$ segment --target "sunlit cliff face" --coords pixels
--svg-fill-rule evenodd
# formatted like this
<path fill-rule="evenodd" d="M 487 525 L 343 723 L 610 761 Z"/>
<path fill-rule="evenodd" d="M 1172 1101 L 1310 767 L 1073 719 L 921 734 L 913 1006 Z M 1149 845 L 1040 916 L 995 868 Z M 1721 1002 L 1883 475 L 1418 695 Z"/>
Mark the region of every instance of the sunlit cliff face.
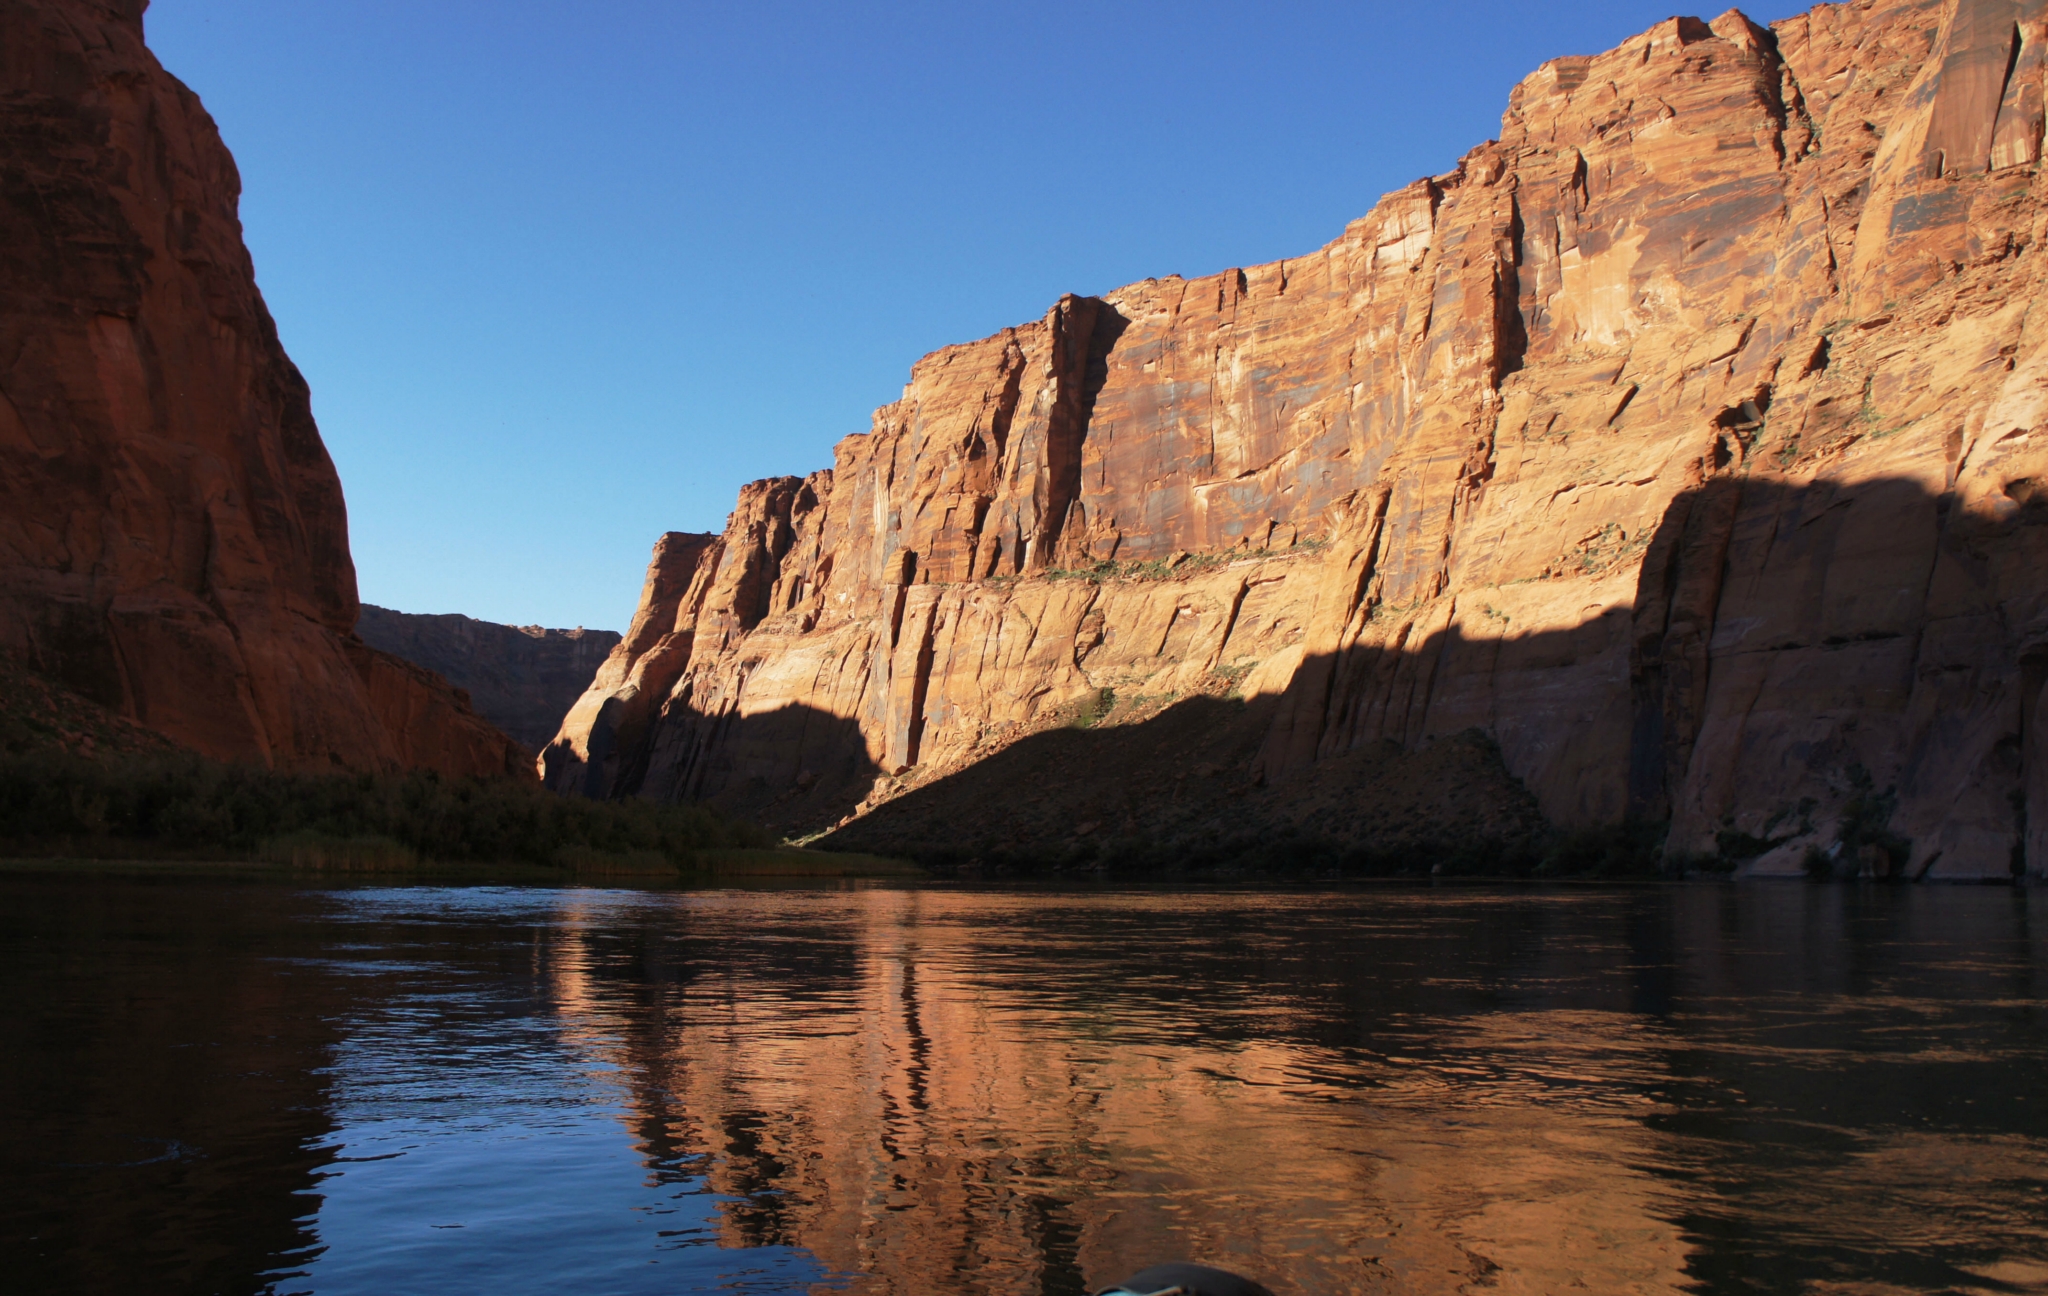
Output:
<path fill-rule="evenodd" d="M 2048 340 L 2031 314 L 2048 272 L 2048 194 L 2040 164 L 2048 11 L 2038 0 L 1858 0 L 1759 26 L 1739 13 L 1667 20 L 1607 53 L 1551 59 L 1511 90 L 1498 137 L 1384 199 L 1325 247 L 1284 261 L 1062 299 L 1039 320 L 926 356 L 868 433 L 841 441 L 832 468 L 745 486 L 724 534 L 664 540 L 630 632 L 542 758 L 552 787 L 722 801 L 780 829 L 838 832 L 849 849 L 977 857 L 1019 833 L 938 842 L 870 821 L 905 795 L 945 796 L 958 774 L 1116 698 L 1113 722 L 1142 722 L 1174 698 L 1278 695 L 1258 757 L 1229 762 L 1238 785 L 1279 788 L 1383 743 L 1413 754 L 1435 740 L 1481 730 L 1555 825 L 1668 822 L 1671 858 L 1712 856 L 1756 874 L 1797 874 L 1818 854 L 1848 873 L 1958 879 L 2048 874 L 2048 753 L 2037 749 L 2048 620 Z M 1151 794 L 1129 827 L 1139 840 L 1164 832 Z M 1885 802 L 1886 843 L 1865 841 L 1873 799 Z"/>
<path fill-rule="evenodd" d="M 1404 902 L 1362 925 L 1325 921 L 1315 899 L 1002 896 L 851 891 L 817 899 L 737 894 L 693 898 L 672 915 L 681 941 L 626 950 L 571 914 L 551 959 L 563 1029 L 593 1042 L 624 1076 L 633 1131 L 651 1158 L 690 1148 L 723 1203 L 722 1245 L 806 1247 L 863 1292 L 927 1291 L 953 1277 L 985 1291 L 1084 1291 L 1163 1257 L 1195 1257 L 1261 1276 L 1279 1291 L 1691 1291 L 1704 1228 L 1740 1210 L 1722 1194 L 1776 1193 L 1791 1232 L 1874 1191 L 1912 1203 L 1900 1235 L 1923 1237 L 1955 1202 L 1922 1173 L 1901 1195 L 1878 1184 L 1897 1157 L 1924 1168 L 1979 1159 L 1952 1136 L 1902 1136 L 1770 1188 L 1713 1165 L 1731 1148 L 1708 1123 L 1672 1121 L 1677 1106 L 1724 1102 L 1737 1129 L 1771 1085 L 1743 1070 L 1795 1060 L 1826 1073 L 1855 1059 L 1814 1034 L 1709 1059 L 1687 1022 L 1713 1032 L 1713 1005 L 1745 992 L 1734 932 L 1703 911 L 1685 932 L 1603 921 L 1564 934 L 1584 912 L 1567 896 L 1503 925 L 1484 896 L 1430 937 L 1403 927 Z M 2038 1146 L 1998 1147 L 2004 1170 L 2048 1166 Z M 1679 974 L 1662 964 L 1674 938 L 1707 942 Z M 1761 1144 L 1738 1150 L 1740 1161 L 1773 1159 Z M 1691 992 L 1695 1010 L 1673 1013 L 1672 996 Z M 690 947 L 720 954 L 691 968 Z"/>

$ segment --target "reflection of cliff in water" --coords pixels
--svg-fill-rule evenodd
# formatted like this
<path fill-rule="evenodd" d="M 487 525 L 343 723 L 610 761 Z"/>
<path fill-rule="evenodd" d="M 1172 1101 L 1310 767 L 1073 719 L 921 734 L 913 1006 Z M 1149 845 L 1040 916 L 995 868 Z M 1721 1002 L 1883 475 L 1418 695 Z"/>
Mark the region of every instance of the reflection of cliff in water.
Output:
<path fill-rule="evenodd" d="M 13 875 L 0 921 L 0 1097 L 18 1118 L 0 1154 L 0 1223 L 16 1286 L 50 1291 L 263 1289 L 388 1290 L 490 1280 L 494 1290 L 659 1289 L 806 1290 L 825 1265 L 859 1291 L 1087 1292 L 1162 1254 L 1202 1255 L 1300 1291 L 1749 1291 L 2013 1291 L 2048 1281 L 2039 1191 L 2048 1178 L 2043 892 L 1967 888 L 1368 889 L 1277 894 L 932 890 L 661 893 L 410 888 L 315 894 L 281 888 Z"/>
<path fill-rule="evenodd" d="M 951 1277 L 991 1291 L 1083 1292 L 1166 1253 L 1207 1257 L 1301 1291 L 1452 1291 L 1489 1278 L 1514 1290 L 1678 1291 L 1760 1262 L 1824 1277 L 1836 1251 L 1892 1244 L 1839 1234 L 1872 1195 L 1896 1190 L 1899 1236 L 1934 1253 L 1913 1263 L 1954 1273 L 1942 1248 L 1985 1247 L 1996 1227 L 1955 1224 L 1956 1194 L 1927 1179 L 1888 1188 L 1883 1151 L 1930 1167 L 1963 1155 L 1973 1130 L 1935 1127 L 1903 1143 L 1810 1138 L 1785 1123 L 1847 1089 L 1852 1119 L 1884 1126 L 1945 1083 L 2007 1116 L 1960 1051 L 1854 1075 L 1863 1020 L 1802 1008 L 1801 992 L 1869 991 L 1898 946 L 1932 938 L 2006 948 L 2029 930 L 2024 904 L 2003 915 L 1909 907 L 1803 892 L 1776 918 L 1705 891 L 1506 902 L 1497 897 L 1093 897 L 851 891 L 830 897 L 696 896 L 645 928 L 571 923 L 559 991 L 572 1030 L 617 1038 L 638 1137 L 652 1161 L 692 1148 L 724 1203 L 725 1245 L 798 1244 L 859 1279 L 855 1291 L 922 1291 Z M 1810 1067 L 1719 1018 L 1780 994 Z M 1932 1000 L 2044 992 L 1968 968 L 1915 983 Z M 2007 1139 L 1982 1148 L 2007 1174 L 2048 1170 L 2048 1144 Z M 1974 1211 L 2003 1192 L 1976 1182 Z"/>

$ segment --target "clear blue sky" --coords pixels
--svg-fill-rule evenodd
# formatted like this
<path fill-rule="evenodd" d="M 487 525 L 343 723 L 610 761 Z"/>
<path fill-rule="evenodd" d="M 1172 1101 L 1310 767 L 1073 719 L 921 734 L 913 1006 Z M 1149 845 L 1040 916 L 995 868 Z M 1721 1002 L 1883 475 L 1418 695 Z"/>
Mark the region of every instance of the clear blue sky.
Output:
<path fill-rule="evenodd" d="M 829 466 L 831 445 L 896 396 L 920 354 L 1037 317 L 1063 292 L 1096 293 L 1151 275 L 1196 275 L 1313 251 L 1390 191 L 1494 135 L 1511 85 L 1550 56 L 1601 51 L 1669 15 L 1668 0 L 1580 0 L 1574 3 L 1165 3 L 697 3 L 693 0 L 155 0 L 146 33 L 163 63 L 202 95 L 241 165 L 246 236 L 286 346 L 312 385 L 315 412 L 343 479 L 363 599 L 409 612 L 459 612 L 503 622 L 624 629 L 653 542 L 663 530 L 718 530 L 742 481 Z"/>

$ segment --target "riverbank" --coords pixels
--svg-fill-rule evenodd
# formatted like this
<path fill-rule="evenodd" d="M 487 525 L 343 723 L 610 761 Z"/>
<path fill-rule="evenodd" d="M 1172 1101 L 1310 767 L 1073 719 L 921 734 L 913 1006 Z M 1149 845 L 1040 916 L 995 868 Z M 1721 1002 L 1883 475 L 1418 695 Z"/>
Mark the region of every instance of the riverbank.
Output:
<path fill-rule="evenodd" d="M 440 861 L 377 856 L 336 847 L 319 854 L 305 853 L 296 858 L 217 857 L 120 849 L 121 843 L 107 842 L 99 853 L 0 854 L 0 872 L 119 877 L 197 877 L 344 881 L 382 884 L 413 883 L 550 886 L 615 884 L 637 886 L 741 884 L 864 879 L 912 881 L 932 876 L 913 862 L 881 856 L 826 852 L 787 847 L 714 849 L 696 853 L 682 861 L 591 855 L 567 864 L 549 865 L 509 861 Z"/>

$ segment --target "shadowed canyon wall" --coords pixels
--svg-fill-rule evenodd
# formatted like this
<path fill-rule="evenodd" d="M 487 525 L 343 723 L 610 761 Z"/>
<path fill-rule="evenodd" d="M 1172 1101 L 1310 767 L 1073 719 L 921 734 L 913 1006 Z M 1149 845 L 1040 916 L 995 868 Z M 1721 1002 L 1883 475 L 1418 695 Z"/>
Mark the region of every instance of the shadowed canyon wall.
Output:
<path fill-rule="evenodd" d="M 143 44 L 143 0 L 0 0 L 0 361 L 0 648 L 103 705 L 206 755 L 308 769 L 425 765 L 453 773 L 507 773 L 525 768 L 516 745 L 478 718 L 442 679 L 356 640 L 357 594 L 340 483 L 313 421 L 305 382 L 283 351 L 256 284 L 237 218 L 239 175 L 197 97 L 163 70 Z"/>
<path fill-rule="evenodd" d="M 364 604 L 355 631 L 368 645 L 433 671 L 467 693 L 478 714 L 536 753 L 553 737 L 572 704 L 586 691 L 609 652 L 623 640 L 617 632 L 501 625 L 456 614 L 409 614 Z"/>
<path fill-rule="evenodd" d="M 1245 787 L 1287 787 L 1362 749 L 1421 750 L 1477 729 L 1558 826 L 1669 820 L 1668 850 L 1770 874 L 1809 866 L 1933 878 L 2048 873 L 2048 774 L 2038 713 L 2048 647 L 2047 554 L 2048 333 L 2031 314 L 2043 284 L 2042 79 L 2048 7 L 2034 0 L 1866 0 L 1759 27 L 1739 13 L 1668 20 L 1607 54 L 1551 60 L 1512 90 L 1499 139 L 1385 199 L 1326 248 L 1301 259 L 1063 299 L 1042 320 L 927 356 L 869 432 L 840 442 L 832 470 L 748 485 L 722 536 L 669 535 L 658 547 L 634 626 L 542 758 L 550 784 L 595 795 L 703 796 L 809 806 L 786 826 L 822 829 L 949 777 L 1030 734 L 1065 725 L 1144 721 L 1194 695 L 1269 707 L 1261 742 L 1226 775 Z M 962 799 L 962 823 L 991 811 Z"/>

